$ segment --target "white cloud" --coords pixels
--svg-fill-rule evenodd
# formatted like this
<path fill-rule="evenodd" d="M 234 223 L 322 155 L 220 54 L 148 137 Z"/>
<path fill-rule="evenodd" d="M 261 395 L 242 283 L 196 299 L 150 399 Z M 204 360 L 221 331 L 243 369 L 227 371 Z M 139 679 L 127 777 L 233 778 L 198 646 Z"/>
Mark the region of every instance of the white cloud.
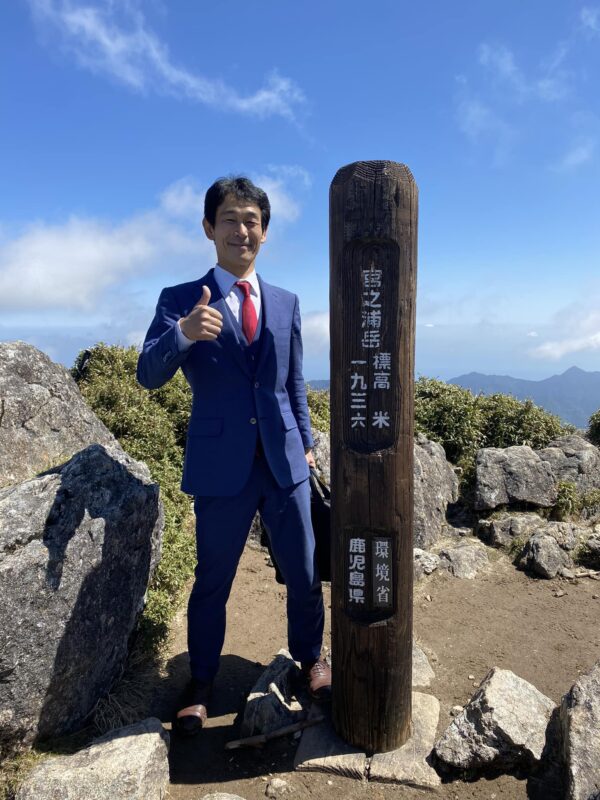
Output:
<path fill-rule="evenodd" d="M 170 185 L 161 195 L 161 207 L 170 216 L 198 221 L 202 219 L 204 211 L 204 192 L 197 189 L 192 181 L 186 177 Z"/>
<path fill-rule="evenodd" d="M 509 89 L 512 100 L 520 103 L 532 98 L 548 102 L 559 101 L 569 94 L 569 74 L 562 66 L 571 46 L 565 41 L 560 43 L 552 57 L 542 62 L 538 68 L 538 76 L 528 78 L 517 65 L 513 52 L 503 44 L 495 44 L 483 43 L 479 48 L 479 63 L 486 68 L 498 84 L 503 85 Z"/>
<path fill-rule="evenodd" d="M 527 89 L 525 80 L 521 72 L 517 67 L 515 61 L 512 51 L 503 45 L 492 45 L 485 43 L 479 46 L 479 60 L 482 65 L 490 69 L 495 76 L 511 84 L 519 94 L 526 93 Z"/>
<path fill-rule="evenodd" d="M 252 94 L 244 96 L 221 80 L 203 77 L 173 63 L 167 46 L 148 27 L 141 11 L 130 3 L 90 1 L 85 6 L 74 0 L 28 0 L 36 23 L 45 34 L 52 32 L 57 33 L 63 46 L 75 59 L 80 66 L 98 75 L 106 75 L 129 88 L 142 93 L 157 93 L 197 102 L 225 110 L 262 117 L 280 116 L 289 120 L 295 120 L 297 110 L 306 102 L 303 92 L 291 79 L 281 75 L 275 70 L 268 75 L 264 86 Z"/>
<path fill-rule="evenodd" d="M 205 237 L 200 224 L 203 214 L 203 194 L 191 178 L 184 178 L 173 183 L 162 192 L 158 206 L 115 223 L 89 217 L 73 216 L 61 223 L 34 222 L 11 237 L 7 230 L 0 230 L 0 307 L 14 314 L 35 309 L 48 311 L 61 309 L 90 315 L 101 307 L 105 317 L 110 318 L 115 311 L 113 298 L 108 297 L 133 279 L 155 275 L 165 270 L 165 265 L 175 266 L 183 279 L 201 263 L 214 264 L 214 246 Z M 274 215 L 284 222 L 295 220 L 300 213 L 300 205 L 294 196 L 298 183 L 302 189 L 311 182 L 307 172 L 298 166 L 270 165 L 265 174 L 256 181 L 269 193 Z"/>
<path fill-rule="evenodd" d="M 592 31 L 594 33 L 600 33 L 600 8 L 598 7 L 585 6 L 581 9 L 580 16 L 580 20 L 582 24 L 588 31 Z"/>
<path fill-rule="evenodd" d="M 553 341 L 547 342 L 532 351 L 532 355 L 536 357 L 553 360 L 557 360 L 568 354 L 593 350 L 600 350 L 600 330 L 597 333 L 581 337 L 576 337 L 559 341 Z"/>
<path fill-rule="evenodd" d="M 535 331 L 531 331 L 527 332 L 527 337 L 532 338 L 536 338 L 538 337 L 538 333 Z"/>
<path fill-rule="evenodd" d="M 264 173 L 252 175 L 253 181 L 267 193 L 271 206 L 273 217 L 289 222 L 295 222 L 301 214 L 301 206 L 295 195 L 299 191 L 309 188 L 311 184 L 311 177 L 305 169 L 296 165 L 269 165 Z"/>
<path fill-rule="evenodd" d="M 600 350 L 600 311 L 589 300 L 584 303 L 573 303 L 569 306 L 558 311 L 554 316 L 553 331 L 559 330 L 560 335 L 538 346 L 530 351 L 530 355 L 539 359 L 557 360 L 568 354 L 589 352 Z"/>
<path fill-rule="evenodd" d="M 457 108 L 457 121 L 462 132 L 474 143 L 487 143 L 492 147 L 494 164 L 499 165 L 505 162 L 510 151 L 514 138 L 514 130 L 488 106 L 470 94 L 469 89 L 465 81 L 459 81 L 461 95 Z"/>
<path fill-rule="evenodd" d="M 328 352 L 330 339 L 329 334 L 329 312 L 310 312 L 302 315 L 302 338 L 305 355 L 309 357 L 316 357 Z"/>
<path fill-rule="evenodd" d="M 33 309 L 65 309 L 92 312 L 101 304 L 107 291 L 137 276 L 146 275 L 174 260 L 189 261 L 212 251 L 211 245 L 203 237 L 199 223 L 192 227 L 170 219 L 162 207 L 134 215 L 117 224 L 98 219 L 74 216 L 62 223 L 52 224 L 41 222 L 32 223 L 12 238 L 5 237 L 0 243 L 0 307 L 12 312 Z M 172 186 L 163 196 L 176 192 Z"/>
<path fill-rule="evenodd" d="M 577 142 L 568 150 L 560 161 L 554 168 L 558 171 L 567 171 L 575 169 L 592 160 L 595 151 L 596 143 L 594 139 L 590 138 L 586 138 Z"/>

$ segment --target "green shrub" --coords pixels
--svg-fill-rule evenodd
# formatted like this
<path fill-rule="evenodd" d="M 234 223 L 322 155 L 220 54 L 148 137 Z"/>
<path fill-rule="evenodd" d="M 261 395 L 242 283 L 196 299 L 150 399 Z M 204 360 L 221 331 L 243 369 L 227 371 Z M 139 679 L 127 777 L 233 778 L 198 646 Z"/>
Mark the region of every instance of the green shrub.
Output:
<path fill-rule="evenodd" d="M 558 417 L 535 405 L 531 400 L 521 401 L 511 396 L 497 393 L 492 395 L 474 395 L 470 390 L 438 380 L 421 377 L 415 384 L 415 428 L 431 439 L 441 443 L 450 461 L 463 467 L 465 485 L 472 481 L 474 460 L 477 450 L 484 447 L 505 447 L 525 444 L 535 448 L 544 447 L 553 439 L 574 430 L 572 426 L 563 425 Z"/>
<path fill-rule="evenodd" d="M 456 464 L 465 465 L 472 461 L 483 440 L 481 408 L 477 398 L 469 390 L 435 379 L 420 377 L 415 384 L 415 429 L 429 438 L 442 444 L 449 460 Z"/>
<path fill-rule="evenodd" d="M 579 502 L 580 512 L 583 517 L 588 519 L 597 515 L 600 514 L 600 489 L 592 489 L 582 494 Z"/>
<path fill-rule="evenodd" d="M 330 395 L 328 390 L 316 390 L 307 386 L 307 398 L 312 428 L 327 433 L 330 429 Z"/>
<path fill-rule="evenodd" d="M 563 520 L 577 516 L 580 509 L 580 498 L 575 483 L 568 481 L 559 481 L 557 488 L 557 499 L 554 506 L 553 515 L 557 520 Z"/>
<path fill-rule="evenodd" d="M 482 412 L 483 424 L 482 428 L 484 447 L 496 447 L 503 448 L 515 445 L 528 445 L 536 450 L 545 446 L 551 441 L 564 433 L 565 429 L 558 417 L 537 406 L 530 400 L 521 401 L 509 395 L 497 393 L 489 396 L 480 395 L 478 401 Z"/>
<path fill-rule="evenodd" d="M 590 417 L 588 425 L 588 438 L 590 442 L 599 447 L 600 447 L 600 409 Z"/>
<path fill-rule="evenodd" d="M 146 463 L 154 480 L 159 484 L 165 516 L 161 559 L 153 575 L 140 625 L 140 634 L 147 647 L 156 649 L 168 632 L 168 623 L 177 606 L 181 590 L 193 571 L 195 564 L 195 540 L 193 534 L 190 498 L 180 490 L 185 430 L 191 402 L 191 393 L 183 375 L 179 373 L 161 389 L 147 391 L 136 382 L 137 349 L 133 347 L 125 348 L 100 343 L 79 355 L 72 370 L 84 398 L 97 415 L 131 456 Z"/>

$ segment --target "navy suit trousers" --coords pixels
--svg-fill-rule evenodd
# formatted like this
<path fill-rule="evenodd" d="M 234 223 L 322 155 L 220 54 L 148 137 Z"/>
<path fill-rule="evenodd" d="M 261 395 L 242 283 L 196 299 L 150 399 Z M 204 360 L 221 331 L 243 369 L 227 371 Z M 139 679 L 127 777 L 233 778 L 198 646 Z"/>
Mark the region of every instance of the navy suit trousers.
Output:
<path fill-rule="evenodd" d="M 272 549 L 287 586 L 288 644 L 291 655 L 296 661 L 313 661 L 320 656 L 324 623 L 324 611 L 320 580 L 316 569 L 314 555 L 315 545 L 310 513 L 310 489 L 308 479 L 284 489 L 278 485 L 263 457 L 257 455 L 247 484 L 238 495 L 230 497 L 196 496 L 194 505 L 196 518 L 197 566 L 195 572 L 195 581 L 188 604 L 188 646 L 192 676 L 200 680 L 212 680 L 217 671 L 225 634 L 227 600 L 254 514 L 260 512 L 269 536 Z"/>

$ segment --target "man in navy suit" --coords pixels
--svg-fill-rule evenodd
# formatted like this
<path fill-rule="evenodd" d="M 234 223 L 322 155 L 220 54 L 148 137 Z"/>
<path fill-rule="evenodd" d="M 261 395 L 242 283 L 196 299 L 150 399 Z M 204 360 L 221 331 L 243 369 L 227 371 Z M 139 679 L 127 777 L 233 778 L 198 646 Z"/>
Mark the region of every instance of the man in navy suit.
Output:
<path fill-rule="evenodd" d="M 287 586 L 288 644 L 293 658 L 301 663 L 311 694 L 317 699 L 327 699 L 332 678 L 328 665 L 320 659 L 324 616 L 321 586 L 314 562 L 314 538 L 310 515 L 309 465 L 314 467 L 313 446 L 302 366 L 302 347 L 298 299 L 294 294 L 266 283 L 255 273 L 255 260 L 266 237 L 271 212 L 267 195 L 245 178 L 218 179 L 206 192 L 203 225 L 206 236 L 216 244 L 217 265 L 199 280 L 163 289 L 138 362 L 138 381 L 148 389 L 161 387 L 181 367 L 194 395 L 187 437 L 182 489 L 193 496 L 196 519 L 197 565 L 188 607 L 188 646 L 192 679 L 188 691 L 188 704 L 177 713 L 176 727 L 184 733 L 195 734 L 206 720 L 206 706 L 224 640 L 226 603 L 253 516 L 259 509 L 270 539 L 271 547 Z"/>

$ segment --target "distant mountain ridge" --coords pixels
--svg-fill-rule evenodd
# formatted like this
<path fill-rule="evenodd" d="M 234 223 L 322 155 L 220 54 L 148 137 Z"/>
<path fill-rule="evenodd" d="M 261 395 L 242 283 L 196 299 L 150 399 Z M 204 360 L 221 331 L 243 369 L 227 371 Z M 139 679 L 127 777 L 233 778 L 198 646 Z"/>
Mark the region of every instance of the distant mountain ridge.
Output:
<path fill-rule="evenodd" d="M 490 375 L 474 372 L 451 379 L 447 382 L 469 389 L 474 393 L 492 394 L 497 393 L 509 394 L 521 400 L 530 399 L 536 404 L 579 428 L 587 428 L 589 417 L 600 408 L 600 371 L 588 372 L 575 366 L 568 369 L 563 373 L 538 381 L 514 378 L 510 376 Z"/>

